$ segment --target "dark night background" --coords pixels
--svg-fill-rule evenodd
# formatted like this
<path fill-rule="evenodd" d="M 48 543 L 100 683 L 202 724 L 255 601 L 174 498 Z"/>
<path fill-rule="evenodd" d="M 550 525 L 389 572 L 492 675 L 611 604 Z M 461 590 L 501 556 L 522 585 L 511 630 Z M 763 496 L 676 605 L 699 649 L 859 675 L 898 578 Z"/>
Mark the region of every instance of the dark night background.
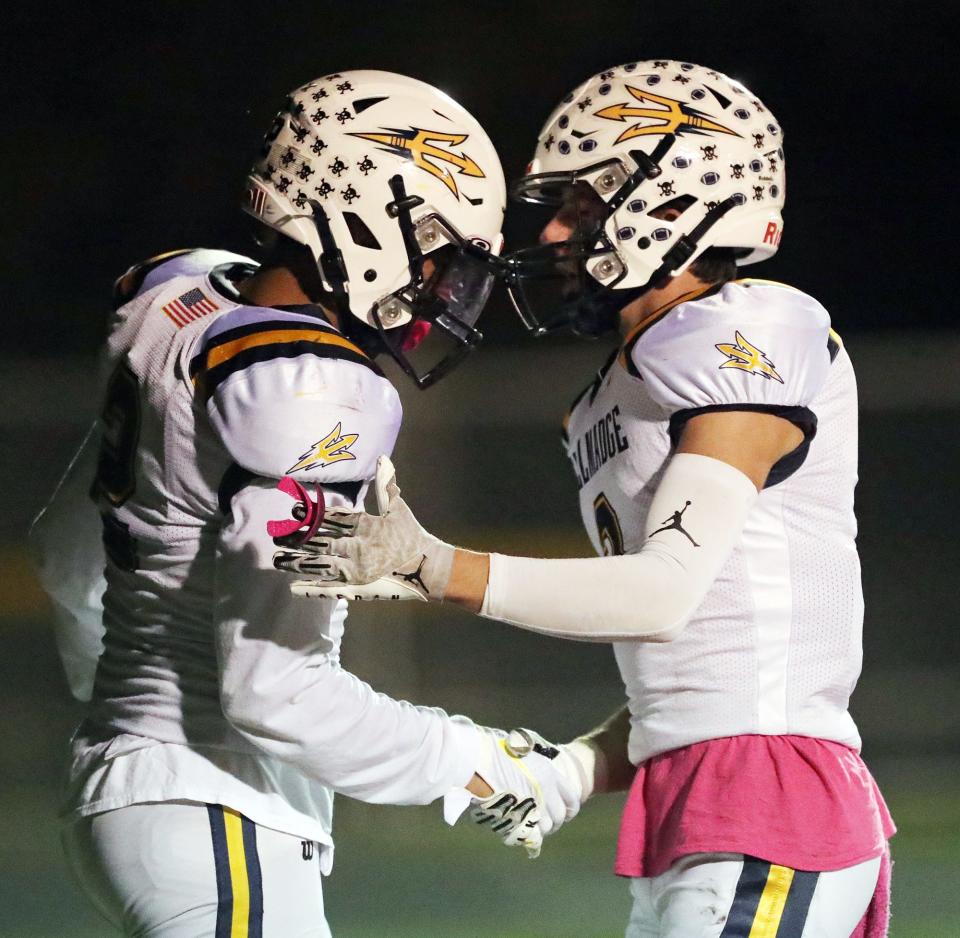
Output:
<path fill-rule="evenodd" d="M 21 5 L 4 13 L 7 166 L 2 254 L 6 261 L 5 339 L 17 350 L 94 350 L 101 335 L 109 283 L 131 263 L 164 250 L 200 244 L 250 250 L 237 205 L 244 172 L 287 91 L 322 73 L 368 67 L 405 72 L 446 89 L 478 117 L 498 146 L 508 179 L 520 174 L 541 123 L 561 95 L 605 66 L 642 58 L 675 57 L 708 65 L 742 79 L 776 114 L 785 130 L 788 176 L 785 235 L 779 256 L 758 275 L 792 282 L 824 301 L 840 330 L 952 325 L 955 318 L 951 277 L 940 275 L 952 266 L 955 195 L 957 6 L 898 3 L 651 2 L 465 3 L 461 2 L 377 3 L 340 1 L 309 3 Z M 520 335 L 501 300 L 484 317 L 489 338 L 515 341 Z M 528 241 L 522 210 L 507 221 L 507 246 Z"/>
<path fill-rule="evenodd" d="M 377 3 L 321 0 L 311 3 L 24 3 L 0 12 L 0 109 L 4 154 L 0 205 L 4 295 L 0 357 L 0 715 L 0 938 L 100 938 L 107 932 L 68 877 L 58 843 L 57 803 L 67 737 L 78 720 L 53 649 L 50 611 L 30 565 L 23 537 L 99 407 L 93 360 L 102 341 L 113 280 L 135 261 L 172 249 L 199 245 L 252 251 L 239 201 L 244 175 L 287 92 L 319 75 L 361 67 L 400 71 L 442 87 L 475 114 L 498 148 L 509 180 L 523 171 L 542 121 L 565 92 L 607 66 L 641 59 L 674 58 L 704 64 L 740 79 L 766 103 L 784 128 L 788 183 L 785 234 L 778 256 L 746 274 L 791 282 L 824 302 L 857 367 L 861 406 L 858 512 L 866 607 L 864 672 L 851 706 L 864 738 L 864 753 L 897 819 L 894 938 L 956 938 L 960 933 L 960 606 L 957 596 L 960 438 L 960 342 L 955 299 L 959 0 L 953 4 L 675 0 L 671 2 Z M 481 320 L 487 346 L 426 395 L 400 380 L 406 422 L 394 457 L 406 496 L 430 529 L 461 544 L 520 553 L 575 556 L 589 551 L 579 523 L 574 483 L 557 442 L 559 415 L 607 354 L 598 344 L 528 341 L 504 297 L 497 295 Z M 630 904 L 624 885 L 609 873 L 620 799 L 594 798 L 532 865 L 462 827 L 447 831 L 430 808 L 382 808 L 338 798 L 337 866 L 323 890 L 337 938 L 599 938 L 621 933 Z M 384 692 L 502 726 L 527 725 L 562 740 L 596 724 L 624 699 L 609 648 L 548 640 L 446 609 L 352 608 L 343 661 Z M 538 217 L 515 205 L 506 214 L 507 250 L 532 241 Z"/>

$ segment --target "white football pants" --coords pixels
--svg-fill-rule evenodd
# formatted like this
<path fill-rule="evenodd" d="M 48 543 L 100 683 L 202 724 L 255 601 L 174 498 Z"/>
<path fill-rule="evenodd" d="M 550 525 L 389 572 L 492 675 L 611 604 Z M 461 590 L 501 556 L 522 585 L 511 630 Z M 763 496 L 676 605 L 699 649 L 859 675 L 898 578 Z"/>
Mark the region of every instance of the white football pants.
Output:
<path fill-rule="evenodd" d="M 739 854 L 693 854 L 682 858 L 660 877 L 630 879 L 633 906 L 625 938 L 849 938 L 867 910 L 877 884 L 881 861 L 880 857 L 846 869 L 822 873 L 797 871 Z"/>
<path fill-rule="evenodd" d="M 64 829 L 63 839 L 68 861 L 85 894 L 112 925 L 125 935 L 149 938 L 331 938 L 324 915 L 318 845 L 261 826 L 223 806 L 181 802 L 137 804 L 81 819 Z"/>

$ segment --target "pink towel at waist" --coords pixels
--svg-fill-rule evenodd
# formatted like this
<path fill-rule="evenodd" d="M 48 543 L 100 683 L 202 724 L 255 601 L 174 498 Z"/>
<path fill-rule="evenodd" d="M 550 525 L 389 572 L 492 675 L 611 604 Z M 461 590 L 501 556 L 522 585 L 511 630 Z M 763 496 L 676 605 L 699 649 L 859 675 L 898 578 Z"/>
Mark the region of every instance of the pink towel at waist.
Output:
<path fill-rule="evenodd" d="M 842 744 L 808 737 L 749 735 L 707 741 L 655 756 L 639 766 L 622 816 L 615 870 L 620 876 L 651 877 L 665 872 L 678 858 L 692 853 L 728 852 L 743 853 L 798 870 L 821 871 L 840 869 L 881 855 L 896 829 L 875 782 L 858 754 Z"/>

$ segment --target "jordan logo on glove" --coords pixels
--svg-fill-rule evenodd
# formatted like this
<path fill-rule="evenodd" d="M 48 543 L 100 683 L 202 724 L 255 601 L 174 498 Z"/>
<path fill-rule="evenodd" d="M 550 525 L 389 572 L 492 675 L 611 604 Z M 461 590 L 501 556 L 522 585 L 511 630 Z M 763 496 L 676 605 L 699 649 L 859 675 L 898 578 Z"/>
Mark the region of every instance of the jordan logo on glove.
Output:
<path fill-rule="evenodd" d="M 427 594 L 430 592 L 423 580 L 421 573 L 427 558 L 424 553 L 415 571 L 408 573 L 402 573 L 399 571 L 394 571 L 392 576 L 398 576 L 405 581 L 417 585 Z"/>

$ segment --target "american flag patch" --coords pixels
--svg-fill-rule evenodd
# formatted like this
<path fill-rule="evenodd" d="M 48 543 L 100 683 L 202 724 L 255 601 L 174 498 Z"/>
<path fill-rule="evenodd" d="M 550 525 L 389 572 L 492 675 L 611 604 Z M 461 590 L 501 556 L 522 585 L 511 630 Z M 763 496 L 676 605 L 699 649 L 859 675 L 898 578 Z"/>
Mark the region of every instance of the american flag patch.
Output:
<path fill-rule="evenodd" d="M 162 310 L 177 327 L 181 328 L 198 319 L 220 308 L 215 303 L 207 297 L 198 287 L 183 294 L 171 302 L 163 306 Z"/>

